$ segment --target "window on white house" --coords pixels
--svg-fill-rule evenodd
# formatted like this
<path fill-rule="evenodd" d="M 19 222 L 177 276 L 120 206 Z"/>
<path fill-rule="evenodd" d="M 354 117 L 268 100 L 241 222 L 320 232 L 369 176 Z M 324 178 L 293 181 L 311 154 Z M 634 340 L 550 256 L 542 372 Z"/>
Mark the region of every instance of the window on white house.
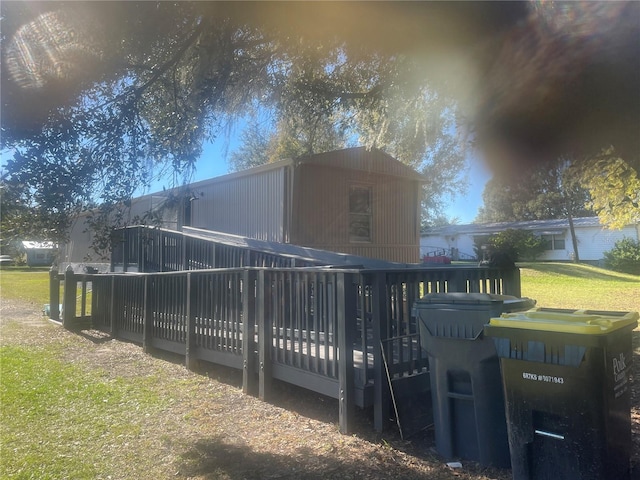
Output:
<path fill-rule="evenodd" d="M 372 189 L 370 186 L 352 185 L 349 190 L 349 238 L 350 242 L 372 242 Z"/>
<path fill-rule="evenodd" d="M 565 250 L 565 240 L 564 235 L 558 234 L 554 234 L 552 235 L 541 235 L 541 237 L 545 243 L 545 250 Z"/>

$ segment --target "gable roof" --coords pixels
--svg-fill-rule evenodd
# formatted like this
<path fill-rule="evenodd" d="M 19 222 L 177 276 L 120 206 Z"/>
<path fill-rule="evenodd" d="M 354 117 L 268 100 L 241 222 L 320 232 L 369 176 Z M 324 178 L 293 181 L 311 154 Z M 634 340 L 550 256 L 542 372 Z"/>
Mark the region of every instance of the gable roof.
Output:
<path fill-rule="evenodd" d="M 334 168 L 340 168 L 394 176 L 413 180 L 423 183 L 427 183 L 427 178 L 410 167 L 404 164 L 390 155 L 378 149 L 368 149 L 364 147 L 355 147 L 298 157 L 294 159 L 285 159 L 251 168 L 202 180 L 182 186 L 175 187 L 161 192 L 149 193 L 136 198 L 136 200 L 157 196 L 165 196 L 193 190 L 208 185 L 227 182 L 231 180 L 280 169 L 288 167 L 308 164 L 313 165 L 324 165 Z"/>
<path fill-rule="evenodd" d="M 300 165 L 309 164 L 327 166 L 334 168 L 344 168 L 352 170 L 362 171 L 393 176 L 415 180 L 423 183 L 427 181 L 426 177 L 416 171 L 383 151 L 375 148 L 369 149 L 365 147 L 356 147 L 299 157 L 293 161 L 295 165 Z"/>
<path fill-rule="evenodd" d="M 540 220 L 509 222 L 501 222 L 478 224 L 456 225 L 448 225 L 429 229 L 423 232 L 421 236 L 451 236 L 463 234 L 476 235 L 489 234 L 499 232 L 508 229 L 516 229 L 534 231 L 538 233 L 558 234 L 569 228 L 569 223 L 567 219 L 554 219 L 552 220 Z M 573 219 L 574 228 L 598 227 L 605 228 L 600 222 L 598 217 L 579 217 Z"/>

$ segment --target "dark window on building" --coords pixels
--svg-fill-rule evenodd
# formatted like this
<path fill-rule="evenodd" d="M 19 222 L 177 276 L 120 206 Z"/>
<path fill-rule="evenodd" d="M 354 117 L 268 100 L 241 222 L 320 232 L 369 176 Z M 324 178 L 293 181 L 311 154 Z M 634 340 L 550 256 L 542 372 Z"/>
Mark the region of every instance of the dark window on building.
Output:
<path fill-rule="evenodd" d="M 191 226 L 192 214 L 192 202 L 197 199 L 194 197 L 184 198 L 183 207 L 184 205 L 183 212 L 183 226 Z"/>
<path fill-rule="evenodd" d="M 543 235 L 540 237 L 544 240 L 545 250 L 565 250 L 565 240 L 564 235 L 557 235 Z"/>
<path fill-rule="evenodd" d="M 372 188 L 368 186 L 350 186 L 349 195 L 349 238 L 351 242 L 372 242 Z"/>

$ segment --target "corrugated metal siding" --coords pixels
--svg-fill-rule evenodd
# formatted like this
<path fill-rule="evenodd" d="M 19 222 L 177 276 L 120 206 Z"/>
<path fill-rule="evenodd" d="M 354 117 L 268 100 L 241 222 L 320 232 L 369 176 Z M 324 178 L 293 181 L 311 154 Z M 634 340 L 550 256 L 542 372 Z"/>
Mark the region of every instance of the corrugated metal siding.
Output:
<path fill-rule="evenodd" d="M 98 261 L 105 260 L 98 257 L 90 246 L 93 241 L 93 233 L 89 228 L 87 221 L 87 214 L 81 214 L 73 224 L 69 236 L 69 241 L 61 246 L 62 258 L 62 262 L 80 263 L 89 260 Z M 126 224 L 137 224 L 141 222 L 135 218 L 142 218 L 154 210 L 162 206 L 166 200 L 166 196 L 160 194 L 156 195 L 148 195 L 136 198 L 131 201 L 131 205 L 123 218 Z M 159 226 L 170 229 L 177 229 L 177 208 L 167 208 L 162 211 L 163 217 Z"/>
<path fill-rule="evenodd" d="M 162 213 L 162 219 L 159 226 L 165 228 L 176 230 L 178 227 L 178 206 L 175 204 L 169 208 L 165 203 L 167 200 L 167 194 L 160 193 L 145 196 L 132 200 L 127 221 L 128 224 L 134 224 L 141 223 L 134 221 L 137 217 L 142 218 L 146 215 L 154 211 Z"/>
<path fill-rule="evenodd" d="M 193 202 L 192 211 L 192 227 L 209 229 L 262 240 L 280 242 L 284 236 L 285 171 L 286 167 L 249 175 L 232 178 L 223 182 L 202 183 L 197 186 L 196 193 L 199 199 Z"/>
<path fill-rule="evenodd" d="M 392 261 L 414 263 L 419 261 L 419 238 L 417 222 L 418 196 L 418 183 L 413 180 L 359 171 L 331 168 L 317 165 L 305 164 L 296 169 L 294 220 L 291 243 Z M 348 202 L 350 185 L 372 186 L 372 243 L 353 243 L 349 241 L 349 207 Z"/>
<path fill-rule="evenodd" d="M 85 261 L 90 253 L 90 245 L 93 239 L 93 234 L 88 229 L 86 221 L 86 215 L 82 214 L 76 219 L 71 228 L 68 242 L 61 245 L 60 248 L 62 262 L 72 262 L 77 263 Z"/>

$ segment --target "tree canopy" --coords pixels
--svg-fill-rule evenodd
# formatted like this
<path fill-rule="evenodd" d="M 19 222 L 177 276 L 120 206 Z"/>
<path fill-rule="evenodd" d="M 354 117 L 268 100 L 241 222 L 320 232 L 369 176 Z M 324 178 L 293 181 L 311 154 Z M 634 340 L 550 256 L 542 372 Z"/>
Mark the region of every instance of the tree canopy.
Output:
<path fill-rule="evenodd" d="M 494 169 L 554 157 L 570 148 L 591 151 L 611 144 L 632 169 L 638 169 L 640 111 L 637 86 L 640 82 L 639 3 L 633 2 L 540 3 L 513 2 L 1 2 L 2 94 L 2 148 L 16 153 L 3 169 L 3 201 L 24 202 L 45 216 L 122 201 L 161 172 L 172 172 L 178 184 L 188 179 L 205 142 L 221 134 L 230 121 L 264 108 L 273 110 L 280 132 L 305 132 L 307 144 L 349 131 L 365 144 L 382 148 L 409 164 L 432 173 L 435 194 L 447 189 L 460 157 L 461 144 L 452 132 L 464 130 L 488 153 Z"/>
<path fill-rule="evenodd" d="M 613 146 L 602 150 L 576 167 L 577 173 L 581 186 L 589 191 L 590 197 L 585 206 L 595 211 L 603 223 L 613 228 L 620 228 L 633 223 L 640 222 L 640 177 L 637 171 L 618 155 Z"/>
<path fill-rule="evenodd" d="M 501 222 L 552 219 L 582 216 L 592 216 L 596 213 L 588 206 L 591 198 L 588 190 L 582 186 L 573 158 L 562 157 L 553 161 L 544 162 L 494 177 L 488 181 L 483 192 L 483 205 L 480 209 L 477 222 Z"/>
<path fill-rule="evenodd" d="M 477 221 L 482 222 L 494 222 L 564 218 L 598 215 L 602 224 L 610 228 L 619 229 L 627 225 L 640 221 L 640 178 L 635 170 L 619 156 L 613 147 L 608 147 L 584 159 L 568 156 L 545 162 L 505 175 L 494 176 L 486 185 L 483 194 L 484 203 L 480 210 Z"/>

